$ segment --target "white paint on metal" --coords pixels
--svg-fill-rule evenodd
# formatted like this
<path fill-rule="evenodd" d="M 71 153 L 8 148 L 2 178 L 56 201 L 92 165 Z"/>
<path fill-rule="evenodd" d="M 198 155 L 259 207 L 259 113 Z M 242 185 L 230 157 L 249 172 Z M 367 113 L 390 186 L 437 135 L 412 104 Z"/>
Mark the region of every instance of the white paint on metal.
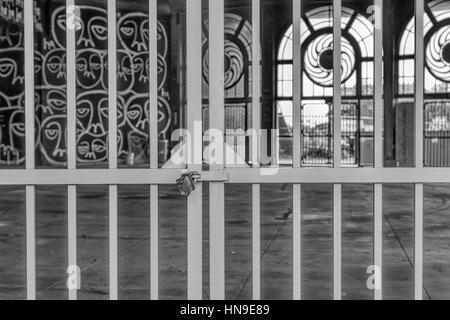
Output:
<path fill-rule="evenodd" d="M 188 132 L 194 132 L 196 127 L 202 120 L 202 77 L 201 73 L 202 67 L 202 0 L 190 0 L 186 5 L 186 54 L 187 68 L 186 72 L 187 98 L 187 128 Z M 188 258 L 188 289 L 187 298 L 190 300 L 201 300 L 203 295 L 202 286 L 202 183 L 197 183 L 196 189 L 188 198 L 187 228 Z M 187 168 L 192 171 L 201 171 L 202 161 L 202 148 L 197 148 L 204 143 L 199 138 L 199 141 L 193 141 L 193 145 L 196 146 L 191 154 L 190 164 Z"/>
<path fill-rule="evenodd" d="M 26 170 L 35 170 L 35 117 L 34 94 L 34 7 L 32 1 L 24 1 L 24 44 L 25 66 L 24 72 L 25 78 L 25 109 L 26 145 Z M 26 185 L 26 242 L 27 288 L 27 300 L 36 300 L 36 229 L 35 221 L 36 217 L 35 204 L 35 185 Z"/>
<path fill-rule="evenodd" d="M 66 57 L 67 87 L 66 91 L 67 97 L 67 158 L 68 162 L 67 166 L 69 170 L 76 172 L 77 165 L 76 136 L 76 93 L 77 89 L 76 74 L 76 29 L 70 27 L 74 19 L 68 14 L 66 14 L 66 46 Z M 77 208 L 76 204 L 77 194 L 77 185 L 67 182 L 68 186 L 68 266 L 77 266 Z M 77 300 L 77 293 L 76 288 L 69 291 L 69 300 Z M 75 8 L 75 0 L 66 0 L 66 8 Z"/>
<path fill-rule="evenodd" d="M 333 0 L 333 7 L 333 72 L 334 76 L 333 99 L 333 109 L 334 113 L 333 120 L 333 127 L 334 149 L 333 147 L 334 168 L 341 168 L 341 32 L 341 12 L 342 0 Z M 334 300 L 341 300 L 342 290 L 341 279 L 342 273 L 341 263 L 342 265 L 341 256 L 342 254 L 341 249 L 341 206 L 342 186 L 339 184 L 334 184 L 334 215 L 333 213 L 334 220 Z"/>
<path fill-rule="evenodd" d="M 150 268 L 151 296 L 151 300 L 159 300 L 159 215 L 158 202 L 159 196 L 158 185 L 151 185 L 150 188 Z"/>
<path fill-rule="evenodd" d="M 68 188 L 68 267 L 73 266 L 77 266 L 77 187 L 74 185 L 69 185 Z M 69 300 L 77 300 L 77 291 L 76 287 L 74 288 L 68 288 L 69 292 Z"/>
<path fill-rule="evenodd" d="M 302 185 L 298 184 L 294 184 L 293 187 L 293 236 L 293 255 L 294 259 L 293 264 L 293 300 L 300 300 L 302 296 L 301 291 L 302 293 L 301 286 L 302 281 L 301 272 L 301 265 L 302 261 L 301 256 L 302 243 L 301 239 L 302 217 L 302 208 L 301 204 L 302 200 L 301 191 Z"/>
<path fill-rule="evenodd" d="M 334 269 L 334 287 L 334 300 L 341 300 L 342 298 L 342 233 L 342 184 L 335 184 L 333 192 L 334 197 L 333 206 L 334 210 L 333 221 L 333 235 Z"/>
<path fill-rule="evenodd" d="M 254 168 L 260 168 L 260 138 L 259 134 L 261 126 L 261 45 L 260 47 L 261 39 L 261 5 L 260 0 L 252 0 L 252 112 L 252 127 L 254 134 L 251 149 L 251 161 Z M 253 292 L 253 300 L 260 300 L 261 294 L 261 283 L 260 271 L 261 267 L 260 254 L 261 256 L 260 247 L 260 185 L 255 183 L 252 187 L 252 256 L 253 280 L 252 278 Z"/>
<path fill-rule="evenodd" d="M 109 169 L 117 169 L 118 165 L 117 144 L 117 62 L 117 27 L 116 29 L 117 14 L 116 1 L 108 1 L 107 13 L 108 17 L 108 96 L 109 112 L 108 116 L 109 122 L 109 139 Z M 118 300 L 118 207 L 118 200 L 117 196 L 118 189 L 118 185 L 110 185 L 109 190 L 109 270 L 110 300 Z"/>
<path fill-rule="evenodd" d="M 224 132 L 225 123 L 224 114 L 225 111 L 224 98 L 224 0 L 209 0 L 209 61 L 214 62 L 210 64 L 209 71 L 209 128 L 217 132 Z M 212 182 L 210 185 L 210 201 L 209 205 L 210 223 L 210 300 L 221 300 L 225 299 L 225 214 L 224 210 L 225 202 L 225 191 L 224 182 Z M 210 170 L 219 171 L 224 169 L 224 152 L 223 133 L 214 143 L 216 151 L 215 160 L 218 162 L 210 165 Z"/>
<path fill-rule="evenodd" d="M 384 163 L 383 142 L 383 78 L 383 22 L 382 18 L 383 6 L 383 0 L 374 0 L 375 10 L 375 22 L 374 37 L 374 168 L 382 168 Z M 383 201 L 382 197 L 383 188 L 382 184 L 374 184 L 374 264 L 380 272 L 375 276 L 382 277 L 383 235 L 382 231 L 383 213 Z M 382 300 L 382 278 L 377 280 L 381 287 L 375 288 L 374 295 L 374 300 Z"/>
<path fill-rule="evenodd" d="M 415 53 L 416 51 L 415 60 L 415 168 L 423 168 L 424 162 L 424 98 L 424 0 L 415 0 Z M 423 184 L 417 183 L 415 186 L 415 236 L 414 259 L 414 278 L 415 296 L 416 300 L 422 300 L 423 296 Z"/>
<path fill-rule="evenodd" d="M 294 91 L 293 92 L 293 168 L 301 168 L 302 146 L 301 119 L 302 115 L 301 98 L 301 90 L 302 86 L 301 77 L 301 18 L 302 2 L 298 0 L 293 0 L 293 75 L 292 75 Z M 293 296 L 294 300 L 301 300 L 301 184 L 294 184 L 293 187 Z"/>
<path fill-rule="evenodd" d="M 149 70 L 150 114 L 149 118 L 150 124 L 149 140 L 150 138 L 150 169 L 158 169 L 158 154 L 159 150 L 158 145 L 158 78 L 157 61 L 158 57 L 157 46 L 157 0 L 149 0 Z M 150 295 L 152 300 L 159 300 L 159 210 L 158 206 L 159 202 L 159 189 L 158 185 L 154 184 L 150 186 Z"/>
<path fill-rule="evenodd" d="M 253 300 L 261 300 L 261 286 L 260 282 L 261 276 L 261 256 L 260 239 L 261 235 L 260 230 L 261 223 L 260 218 L 260 184 L 253 184 L 252 187 L 252 270 L 253 268 L 252 277 L 252 290 Z"/>

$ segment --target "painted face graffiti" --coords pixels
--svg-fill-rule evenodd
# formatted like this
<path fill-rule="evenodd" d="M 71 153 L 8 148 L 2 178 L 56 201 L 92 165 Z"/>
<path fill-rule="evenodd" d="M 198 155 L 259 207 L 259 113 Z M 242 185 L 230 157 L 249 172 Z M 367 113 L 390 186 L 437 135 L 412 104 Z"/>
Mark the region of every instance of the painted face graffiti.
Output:
<path fill-rule="evenodd" d="M 134 92 L 138 93 L 144 93 L 148 92 L 149 74 L 149 58 L 147 53 L 141 53 L 143 54 L 138 54 L 133 57 L 132 62 L 133 73 L 135 81 L 135 85 L 133 87 Z"/>
<path fill-rule="evenodd" d="M 42 76 L 43 66 L 44 61 L 44 57 L 39 51 L 35 51 L 34 54 L 34 67 L 35 79 L 35 83 L 39 83 Z"/>
<path fill-rule="evenodd" d="M 66 51 L 63 49 L 54 49 L 47 53 L 44 59 L 44 69 L 43 71 L 44 85 L 48 86 L 61 88 L 66 86 Z"/>
<path fill-rule="evenodd" d="M 120 155 L 126 154 L 128 152 L 134 152 L 137 158 L 145 156 L 148 146 L 149 118 L 149 100 L 147 95 L 140 95 L 131 98 L 126 104 L 124 111 L 125 113 L 125 119 L 124 124 L 119 127 L 121 143 Z M 171 111 L 169 103 L 162 98 L 158 98 L 158 129 L 160 134 L 164 134 L 168 132 L 171 122 Z"/>
<path fill-rule="evenodd" d="M 120 127 L 121 147 L 120 155 L 126 154 L 129 152 L 133 152 L 138 159 L 144 156 L 147 147 L 149 122 L 147 116 L 149 103 L 147 95 L 142 95 L 131 98 L 125 105 L 124 114 L 125 121 L 124 125 Z"/>
<path fill-rule="evenodd" d="M 108 114 L 108 104 L 107 95 L 101 91 L 90 92 L 80 95 L 77 104 L 77 155 L 79 163 L 90 162 L 107 161 L 107 136 Z"/>
<path fill-rule="evenodd" d="M 169 132 L 170 127 L 172 123 L 172 118 L 171 107 L 168 101 L 162 97 L 158 97 L 158 130 L 159 134 L 164 135 L 168 134 Z"/>
<path fill-rule="evenodd" d="M 78 161 L 81 163 L 106 161 L 108 156 L 107 151 L 108 125 L 108 96 L 104 91 L 98 90 L 84 93 L 78 97 L 77 108 L 77 153 Z M 122 127 L 125 123 L 122 98 L 118 98 L 118 128 Z M 121 143 L 120 138 L 118 142 L 120 147 Z"/>
<path fill-rule="evenodd" d="M 87 24 L 85 28 L 81 28 L 81 33 L 77 42 L 78 46 L 84 48 L 107 49 L 107 40 L 108 34 L 106 13 L 101 13 L 91 8 L 84 10 L 87 17 Z"/>
<path fill-rule="evenodd" d="M 80 5 L 77 13 L 76 42 L 77 122 L 77 152 L 78 162 L 93 163 L 107 160 L 108 116 L 108 108 L 107 13 L 105 8 Z M 37 120 L 36 133 L 37 159 L 44 165 L 64 165 L 67 161 L 66 87 L 67 83 L 66 20 L 66 6 L 56 8 L 50 7 L 48 33 L 43 40 L 41 49 L 35 52 L 34 58 L 35 88 L 35 108 Z M 118 143 L 119 157 L 130 151 L 134 152 L 136 156 L 145 158 L 148 153 L 148 141 L 149 123 L 148 119 L 149 61 L 148 50 L 149 32 L 148 15 L 140 12 L 134 12 L 119 15 L 117 25 L 118 38 L 117 59 L 118 121 Z M 18 106 L 25 106 L 24 90 L 23 49 L 23 32 L 13 26 L 7 27 L 0 25 L 0 88 L 8 88 L 0 92 L 1 123 L 0 138 L 0 164 L 24 163 L 24 123 L 23 112 Z M 165 27 L 158 21 L 157 39 L 158 43 L 158 92 L 162 97 L 158 97 L 158 123 L 160 134 L 166 133 L 170 129 L 171 117 L 169 90 L 167 85 L 168 71 L 167 59 L 168 53 L 168 39 Z"/>
<path fill-rule="evenodd" d="M 23 45 L 23 35 L 18 26 L 10 24 L 4 24 L 0 25 L 0 47 L 3 48 L 14 48 L 19 47 Z"/>
<path fill-rule="evenodd" d="M 35 107 L 36 113 L 41 119 L 45 120 L 46 117 L 56 115 L 61 115 L 66 114 L 66 94 L 64 90 L 58 89 L 49 89 L 43 88 L 36 92 L 35 99 Z M 23 97 L 23 99 L 22 106 L 25 102 Z"/>
<path fill-rule="evenodd" d="M 24 69 L 23 63 L 19 63 L 19 61 L 23 61 L 23 50 L 19 49 L 2 49 L 0 52 L 0 88 L 8 88 L 8 90 L 4 92 L 11 98 L 17 97 L 21 95 L 24 89 Z"/>
<path fill-rule="evenodd" d="M 135 75 L 134 77 L 132 58 L 130 54 L 124 50 L 118 50 L 117 55 L 117 80 L 118 92 L 121 94 L 125 94 L 129 93 L 134 86 L 135 82 Z M 103 77 L 104 79 L 104 86 L 107 87 L 107 72 L 105 72 Z"/>
<path fill-rule="evenodd" d="M 0 108 L 3 108 L 11 106 L 10 99 L 2 92 L 0 92 Z"/>
<path fill-rule="evenodd" d="M 101 83 L 105 70 L 104 57 L 104 53 L 94 49 L 84 49 L 77 52 L 76 64 L 77 74 L 77 80 L 78 86 L 82 89 L 86 90 L 97 89 Z"/>
<path fill-rule="evenodd" d="M 67 134 L 67 121 L 65 115 L 58 115 L 54 116 L 51 116 L 45 119 L 45 120 L 40 127 L 40 141 L 39 145 L 41 154 L 46 162 L 52 165 L 60 165 L 64 164 L 67 160 L 67 148 L 66 144 Z"/>
<path fill-rule="evenodd" d="M 77 100 L 77 130 L 80 132 L 86 132 L 94 134 L 101 134 L 107 131 L 108 119 L 108 105 L 107 94 L 102 91 L 97 91 L 93 92 L 88 92 L 80 95 Z"/>
<path fill-rule="evenodd" d="M 80 10 L 80 19 L 78 22 L 78 27 L 76 32 L 77 42 L 77 47 L 80 49 L 86 48 L 105 49 L 107 48 L 107 13 L 105 9 L 88 6 L 78 6 Z M 52 37 L 56 44 L 60 48 L 64 48 L 66 36 L 66 7 L 60 7 L 53 12 L 51 22 Z"/>
<path fill-rule="evenodd" d="M 77 140 L 77 156 L 78 162 L 82 163 L 86 163 L 99 162 L 106 161 L 108 157 L 107 150 L 107 133 L 99 134 L 95 134 L 83 133 Z"/>
<path fill-rule="evenodd" d="M 118 22 L 118 37 L 121 44 L 123 48 L 130 52 L 135 53 L 140 53 L 148 51 L 149 32 L 148 15 L 141 13 L 129 13 L 121 17 Z"/>
<path fill-rule="evenodd" d="M 66 95 L 64 91 L 55 89 L 51 89 L 53 90 L 48 90 L 48 91 L 45 96 L 45 100 L 44 102 L 47 109 L 46 112 L 52 115 L 57 114 L 65 113 L 66 111 L 67 102 L 66 99 Z"/>
<path fill-rule="evenodd" d="M 6 165 L 19 164 L 24 160 L 25 154 L 24 150 L 25 136 L 25 118 L 24 109 L 19 107 L 8 107 L 4 108 L 0 108 L 0 165 Z"/>

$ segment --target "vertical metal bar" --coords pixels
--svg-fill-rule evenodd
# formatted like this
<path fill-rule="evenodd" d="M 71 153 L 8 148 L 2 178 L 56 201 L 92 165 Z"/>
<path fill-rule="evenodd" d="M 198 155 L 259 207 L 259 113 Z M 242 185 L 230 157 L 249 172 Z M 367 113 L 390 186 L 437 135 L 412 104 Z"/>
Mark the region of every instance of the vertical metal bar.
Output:
<path fill-rule="evenodd" d="M 108 1 L 108 78 L 108 91 L 109 111 L 108 115 L 109 123 L 109 169 L 117 169 L 118 160 L 117 153 L 117 79 L 117 37 L 116 22 L 117 18 L 116 7 L 116 0 Z"/>
<path fill-rule="evenodd" d="M 294 259 L 293 264 L 293 300 L 300 300 L 302 296 L 301 293 L 301 247 L 302 249 L 301 240 L 301 225 L 302 227 L 301 218 L 301 184 L 294 184 L 293 187 L 293 235 L 294 233 L 293 242 L 293 255 Z"/>
<path fill-rule="evenodd" d="M 225 222 L 224 207 L 225 203 L 224 198 L 224 183 L 210 183 L 210 300 L 225 300 Z"/>
<path fill-rule="evenodd" d="M 252 87 L 252 127 L 253 131 L 252 144 L 252 163 L 254 168 L 260 168 L 259 156 L 260 148 L 261 111 L 261 47 L 260 28 L 261 24 L 260 9 L 260 0 L 252 0 Z M 252 225 L 253 271 L 253 277 L 252 281 L 253 287 L 253 300 L 260 300 L 260 268 L 260 257 L 261 253 L 260 248 L 260 185 L 255 183 L 252 187 Z"/>
<path fill-rule="evenodd" d="M 383 27 L 382 29 L 383 22 L 382 18 L 383 6 L 383 0 L 374 0 L 375 8 L 375 14 L 374 49 L 374 168 L 382 168 L 384 163 L 383 142 L 383 78 Z"/>
<path fill-rule="evenodd" d="M 224 145 L 223 141 L 224 137 L 224 79 L 224 0 L 209 0 L 209 59 L 210 63 L 209 72 L 209 101 L 210 137 L 214 136 L 214 148 L 216 152 L 214 162 L 210 164 L 210 170 L 217 170 L 219 171 L 224 169 Z M 213 300 L 221 300 L 225 299 L 225 223 L 224 202 L 225 192 L 224 183 L 220 182 L 211 182 L 210 185 L 210 288 L 210 298 Z"/>
<path fill-rule="evenodd" d="M 333 60 L 334 86 L 333 101 L 334 109 L 333 125 L 334 135 L 333 162 L 335 168 L 341 168 L 341 4 L 342 6 L 341 0 L 334 0 L 333 3 Z M 334 300 L 341 300 L 341 277 L 342 273 L 341 268 L 341 232 L 341 207 L 342 185 L 336 184 L 334 187 Z"/>
<path fill-rule="evenodd" d="M 423 134 L 424 130 L 424 113 L 423 109 L 424 103 L 424 0 L 415 0 L 415 64 L 415 168 L 423 168 L 424 162 L 423 152 L 424 146 L 423 142 L 424 140 Z M 423 184 L 415 184 L 415 245 L 414 249 L 415 297 L 416 300 L 422 300 L 423 296 Z"/>
<path fill-rule="evenodd" d="M 186 78 L 187 90 L 187 131 L 193 136 L 189 162 L 188 169 L 194 171 L 200 171 L 202 167 L 202 78 L 202 41 L 201 37 L 202 31 L 202 4 L 201 0 L 190 0 L 186 5 L 187 57 L 187 74 Z M 202 183 L 197 183 L 195 191 L 188 198 L 187 236 L 188 248 L 188 300 L 202 300 Z"/>
<path fill-rule="evenodd" d="M 68 188 L 68 250 L 68 263 L 70 268 L 76 268 L 77 264 L 77 187 L 73 185 L 69 185 Z M 77 288 L 75 287 L 73 288 L 69 288 L 69 300 L 77 300 Z"/>
<path fill-rule="evenodd" d="M 151 273 L 150 277 L 151 287 L 151 293 L 150 291 L 151 300 L 159 300 L 159 221 L 158 198 L 159 197 L 158 190 L 158 185 L 151 185 L 150 188 L 150 249 L 151 253 L 150 260 L 150 269 Z"/>
<path fill-rule="evenodd" d="M 251 157 L 251 161 L 254 167 L 259 168 L 260 166 L 259 158 L 260 146 L 261 113 L 261 51 L 260 26 L 261 22 L 260 15 L 260 0 L 252 0 L 252 108 L 251 112 L 252 116 L 252 126 L 253 132 L 251 150 L 252 148 Z"/>
<path fill-rule="evenodd" d="M 297 169 L 301 167 L 303 145 L 301 129 L 302 121 L 301 91 L 302 93 L 301 70 L 301 8 L 302 2 L 299 0 L 293 0 L 293 88 L 294 86 L 293 95 L 293 167 Z M 293 296 L 294 300 L 301 300 L 301 185 L 297 184 L 293 186 L 293 262 Z"/>
<path fill-rule="evenodd" d="M 66 43 L 67 51 L 66 49 L 67 90 L 67 132 L 68 146 L 67 144 L 68 151 L 67 155 L 68 159 L 68 170 L 75 170 L 77 165 L 76 152 L 76 39 L 75 28 L 73 25 L 73 17 L 67 16 L 66 27 Z M 71 10 L 75 10 L 75 0 L 66 0 L 67 13 Z"/>
<path fill-rule="evenodd" d="M 302 146 L 301 120 L 302 115 L 301 96 L 302 89 L 301 72 L 301 13 L 301 0 L 293 0 L 293 88 L 294 86 L 293 95 L 293 168 L 301 168 Z"/>
<path fill-rule="evenodd" d="M 26 186 L 26 239 L 27 271 L 27 300 L 36 300 L 36 233 L 35 200 L 35 186 Z"/>
<path fill-rule="evenodd" d="M 423 105 L 424 107 L 424 29 L 424 0 L 415 0 L 415 9 L 416 7 L 415 17 L 416 21 L 415 26 L 415 47 L 416 45 L 415 52 L 416 52 L 415 61 L 415 164 L 416 168 L 422 168 L 424 164 L 423 152 L 424 148 L 423 142 L 424 116 Z"/>
<path fill-rule="evenodd" d="M 150 103 L 149 117 L 150 125 L 150 133 L 149 137 L 150 141 L 150 166 L 153 170 L 158 168 L 158 102 L 158 91 L 157 64 L 158 58 L 157 27 L 158 23 L 157 10 L 157 0 L 149 0 L 149 74 L 151 75 L 149 81 Z"/>
<path fill-rule="evenodd" d="M 261 271 L 261 264 L 260 233 L 260 185 L 255 183 L 252 187 L 252 247 L 253 251 L 252 258 L 252 263 L 253 273 L 252 284 L 253 300 L 260 300 L 261 288 L 260 281 Z"/>
<path fill-rule="evenodd" d="M 25 72 L 25 114 L 26 136 L 26 169 L 31 170 L 35 169 L 35 117 L 34 94 L 34 10 L 32 1 L 26 1 L 24 4 L 24 36 Z M 35 210 L 35 186 L 29 184 L 26 188 L 26 250 L 27 272 L 27 300 L 36 300 L 36 249 Z"/>
<path fill-rule="evenodd" d="M 150 143 L 150 169 L 158 169 L 158 92 L 157 61 L 158 57 L 157 42 L 157 27 L 158 23 L 157 16 L 157 0 L 149 0 L 149 75 L 150 109 L 149 113 L 150 131 L 149 135 Z M 158 202 L 159 198 L 158 191 L 158 185 L 151 185 L 150 188 L 150 295 L 152 300 L 157 300 L 159 297 L 159 217 Z"/>
<path fill-rule="evenodd" d="M 66 49 L 67 91 L 67 159 L 68 163 L 67 165 L 69 170 L 76 170 L 77 163 L 76 150 L 76 61 L 76 49 L 75 16 L 76 12 L 75 5 L 75 0 L 66 0 Z M 68 185 L 68 264 L 70 267 L 77 266 L 77 223 L 76 225 L 77 215 L 76 201 L 77 187 L 74 185 Z M 77 300 L 77 291 L 69 289 L 69 300 Z"/>
<path fill-rule="evenodd" d="M 383 22 L 382 18 L 383 6 L 383 0 L 374 0 L 375 19 L 374 42 L 374 168 L 382 168 L 384 162 L 383 145 L 383 78 Z M 375 184 L 374 189 L 374 260 L 375 270 L 376 282 L 380 287 L 375 286 L 374 297 L 375 300 L 382 300 L 382 250 L 382 243 L 383 239 L 382 226 L 383 219 L 382 212 L 383 208 L 382 197 L 383 188 L 382 184 Z"/>
<path fill-rule="evenodd" d="M 108 64 L 108 77 L 109 125 L 109 169 L 117 169 L 118 165 L 117 152 L 117 62 L 117 36 L 116 23 L 117 17 L 116 0 L 108 1 Z M 109 268 L 110 292 L 110 300 L 118 300 L 118 220 L 117 195 L 118 189 L 117 185 L 109 185 L 109 246 L 110 264 Z"/>
<path fill-rule="evenodd" d="M 334 146 L 333 150 L 334 168 L 341 168 L 341 0 L 333 0 L 333 49 L 333 73 L 334 77 L 333 96 L 333 107 L 334 121 L 333 126 Z"/>
<path fill-rule="evenodd" d="M 414 257 L 414 284 L 415 300 L 423 300 L 423 184 L 415 184 L 415 234 Z"/>
<path fill-rule="evenodd" d="M 342 206 L 341 204 L 342 198 L 342 184 L 334 184 L 334 199 L 333 203 L 334 207 L 334 233 L 333 231 L 334 237 L 334 300 L 341 300 L 342 296 L 342 286 L 341 281 L 342 269 L 341 265 L 342 261 L 341 257 L 342 255 L 341 241 L 342 233 L 341 227 L 342 218 L 342 214 L 341 210 Z"/>
<path fill-rule="evenodd" d="M 31 170 L 35 169 L 35 117 L 34 94 L 34 16 L 33 1 L 26 1 L 24 4 L 24 44 L 25 66 L 24 72 L 25 80 L 25 113 L 26 135 L 26 169 Z"/>
<path fill-rule="evenodd" d="M 110 185 L 109 188 L 109 274 L 110 296 L 110 300 L 118 300 L 118 216 L 117 197 L 118 189 L 117 185 Z"/>
<path fill-rule="evenodd" d="M 374 272 L 375 278 L 374 300 L 382 300 L 382 268 L 383 246 L 383 235 L 382 231 L 383 213 L 382 201 L 383 193 L 383 184 L 375 184 L 374 187 L 374 264 L 375 268 Z"/>

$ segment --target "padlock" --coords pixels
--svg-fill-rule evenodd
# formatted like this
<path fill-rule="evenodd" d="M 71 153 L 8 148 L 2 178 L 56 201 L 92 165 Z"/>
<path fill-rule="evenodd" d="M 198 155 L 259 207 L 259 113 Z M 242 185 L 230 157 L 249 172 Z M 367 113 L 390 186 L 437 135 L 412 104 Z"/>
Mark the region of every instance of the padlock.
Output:
<path fill-rule="evenodd" d="M 195 185 L 198 179 L 200 179 L 200 174 L 196 172 L 187 172 L 182 174 L 182 175 L 176 182 L 178 189 L 182 195 L 187 197 L 188 196 L 195 190 Z"/>

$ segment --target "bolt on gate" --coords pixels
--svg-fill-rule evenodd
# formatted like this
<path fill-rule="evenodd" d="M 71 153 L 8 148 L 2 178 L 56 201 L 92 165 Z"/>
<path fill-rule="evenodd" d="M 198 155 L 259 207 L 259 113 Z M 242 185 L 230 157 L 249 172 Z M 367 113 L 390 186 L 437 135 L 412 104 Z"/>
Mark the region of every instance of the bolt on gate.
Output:
<path fill-rule="evenodd" d="M 301 189 L 311 183 L 326 183 L 334 185 L 334 299 L 341 299 L 341 217 L 342 184 L 353 183 L 373 184 L 374 197 L 374 265 L 381 269 L 383 265 L 382 256 L 382 201 L 383 183 L 409 183 L 415 185 L 415 231 L 414 266 L 415 299 L 422 299 L 423 250 L 423 183 L 450 183 L 450 169 L 424 168 L 424 93 L 424 30 L 424 0 L 415 0 L 415 50 L 415 168 L 383 168 L 383 161 L 382 22 L 376 20 L 374 47 L 375 110 L 374 121 L 374 168 L 341 168 L 341 161 L 341 80 L 341 50 L 333 50 L 334 89 L 333 123 L 333 168 L 302 168 L 301 95 L 300 90 L 293 90 L 293 167 L 280 167 L 271 175 L 263 175 L 259 162 L 260 140 L 253 135 L 250 154 L 252 168 L 230 168 L 223 164 L 211 165 L 208 171 L 202 168 L 202 148 L 195 148 L 191 155 L 194 161 L 186 167 L 191 172 L 198 172 L 198 181 L 187 199 L 188 299 L 202 299 L 202 182 L 210 182 L 210 299 L 225 299 L 225 239 L 224 184 L 252 183 L 252 290 L 254 300 L 260 299 L 260 200 L 261 184 L 280 183 L 293 184 L 293 280 L 292 287 L 294 299 L 301 299 L 301 254 L 302 246 L 301 223 Z M 25 170 L 0 170 L 0 185 L 26 185 L 27 299 L 36 299 L 36 242 L 35 189 L 36 185 L 68 185 L 68 266 L 77 266 L 77 185 L 109 185 L 109 294 L 111 299 L 118 299 L 118 185 L 133 184 L 149 185 L 151 245 L 151 299 L 158 299 L 158 185 L 175 183 L 185 170 L 158 168 L 158 133 L 157 50 L 149 50 L 150 136 L 150 167 L 146 169 L 119 169 L 117 161 L 117 103 L 109 103 L 109 169 L 77 169 L 76 152 L 76 45 L 75 28 L 70 28 L 69 14 L 66 22 L 67 80 L 68 168 L 60 170 L 35 169 L 34 118 L 34 47 L 33 1 L 25 0 L 24 4 L 25 42 L 26 166 Z M 194 132 L 196 123 L 202 123 L 202 80 L 200 71 L 202 67 L 202 0 L 186 0 L 187 117 L 186 130 Z M 224 133 L 224 0 L 209 0 L 209 53 L 210 67 L 209 89 L 209 127 Z M 116 1 L 108 1 L 108 82 L 108 101 L 117 101 L 117 73 L 116 66 L 117 54 Z M 293 88 L 301 88 L 301 28 L 302 0 L 292 0 L 293 36 Z M 252 71 L 252 127 L 257 132 L 261 127 L 261 69 L 254 67 Z M 260 34 L 260 0 L 252 0 L 252 61 L 261 61 Z M 149 48 L 157 48 L 157 0 L 149 0 Z M 341 0 L 333 0 L 333 47 L 341 47 Z M 382 299 L 382 288 L 377 288 L 374 293 L 374 299 Z M 77 290 L 71 287 L 68 298 L 77 299 Z M 382 12 L 383 0 L 374 0 L 375 7 Z M 74 7 L 76 0 L 66 0 L 66 8 Z M 192 143 L 203 146 L 201 135 Z M 376 18 L 382 20 L 380 13 Z"/>

